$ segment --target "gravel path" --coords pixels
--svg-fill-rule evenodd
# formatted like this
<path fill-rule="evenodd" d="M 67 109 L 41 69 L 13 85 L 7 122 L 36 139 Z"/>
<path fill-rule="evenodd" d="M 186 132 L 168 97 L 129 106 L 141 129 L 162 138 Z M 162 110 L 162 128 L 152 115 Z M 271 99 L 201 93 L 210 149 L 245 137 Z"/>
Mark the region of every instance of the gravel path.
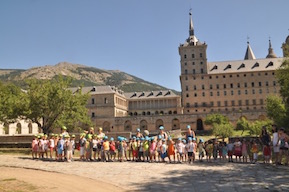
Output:
<path fill-rule="evenodd" d="M 197 162 L 193 165 L 185 164 L 150 163 L 124 162 L 111 162 L 107 163 L 103 162 L 87 162 L 75 161 L 71 163 L 63 162 L 46 161 L 38 160 L 33 160 L 28 156 L 0 155 L 0 166 L 5 167 L 14 167 L 46 171 L 78 176 L 91 179 L 109 186 L 113 186 L 120 191 L 123 189 L 130 191 L 154 191 L 199 191 L 228 191 L 232 192 L 247 191 L 289 191 L 289 167 L 258 164 L 226 163 L 201 163 Z"/>

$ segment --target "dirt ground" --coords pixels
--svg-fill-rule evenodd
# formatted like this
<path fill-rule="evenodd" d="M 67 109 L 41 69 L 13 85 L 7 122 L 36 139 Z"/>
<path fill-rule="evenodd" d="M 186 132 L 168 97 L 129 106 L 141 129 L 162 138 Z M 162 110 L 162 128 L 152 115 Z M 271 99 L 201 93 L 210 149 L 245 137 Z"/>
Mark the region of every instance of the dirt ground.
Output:
<path fill-rule="evenodd" d="M 72 175 L 67 175 L 59 173 L 42 171 L 29 169 L 19 168 L 15 168 L 1 167 L 0 178 L 0 191 L 7 192 L 40 192 L 53 191 L 58 192 L 63 192 L 67 191 L 71 192 L 78 191 L 76 192 L 83 191 L 89 192 L 96 191 L 106 192 L 117 191 L 125 191 L 120 188 L 110 184 L 78 176 Z"/>

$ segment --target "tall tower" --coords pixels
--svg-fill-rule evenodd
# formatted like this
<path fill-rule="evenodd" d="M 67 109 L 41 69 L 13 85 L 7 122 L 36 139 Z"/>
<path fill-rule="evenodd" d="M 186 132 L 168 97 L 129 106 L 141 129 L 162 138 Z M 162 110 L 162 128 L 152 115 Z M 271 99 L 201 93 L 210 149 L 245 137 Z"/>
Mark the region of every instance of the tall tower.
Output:
<path fill-rule="evenodd" d="M 284 43 L 282 44 L 283 54 L 284 57 L 289 57 L 289 37 L 288 35 Z"/>
<path fill-rule="evenodd" d="M 207 46 L 206 44 L 199 41 L 195 34 L 193 22 L 192 18 L 192 14 L 190 11 L 189 16 L 189 36 L 187 40 L 186 40 L 184 44 L 180 44 L 179 49 L 180 60 L 181 68 L 181 73 L 180 78 L 182 93 L 182 105 L 184 108 L 184 113 L 189 114 L 193 112 L 194 95 L 196 94 L 196 83 L 195 79 L 201 79 L 207 72 L 207 56 L 206 52 Z"/>

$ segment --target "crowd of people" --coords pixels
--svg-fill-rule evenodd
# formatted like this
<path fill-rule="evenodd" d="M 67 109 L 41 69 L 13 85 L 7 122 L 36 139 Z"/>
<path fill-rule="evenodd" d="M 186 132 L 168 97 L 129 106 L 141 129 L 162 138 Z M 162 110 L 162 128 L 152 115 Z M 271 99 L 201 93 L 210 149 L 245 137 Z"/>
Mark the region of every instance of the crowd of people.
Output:
<path fill-rule="evenodd" d="M 176 138 L 172 139 L 164 130 L 164 126 L 160 126 L 159 130 L 159 134 L 149 137 L 149 132 L 145 131 L 143 135 L 138 128 L 136 135 L 130 138 L 127 138 L 119 136 L 116 138 L 106 136 L 100 127 L 95 135 L 93 128 L 80 134 L 79 140 L 75 141 L 75 135 L 69 135 L 65 126 L 62 127 L 61 134 L 50 134 L 49 137 L 44 134 L 36 135 L 32 142 L 32 159 L 42 158 L 54 159 L 58 161 L 65 161 L 70 162 L 75 159 L 74 154 L 75 150 L 79 150 L 79 158 L 83 161 L 101 161 L 106 162 L 115 161 L 158 162 L 181 163 L 194 163 L 197 159 L 201 162 L 233 162 L 256 163 L 258 160 L 258 155 L 263 154 L 260 158 L 266 163 L 274 163 L 278 165 L 282 163 L 282 159 L 285 155 L 285 165 L 288 165 L 288 144 L 289 138 L 282 128 L 278 130 L 276 126 L 272 124 L 272 130 L 273 134 L 272 139 L 265 126 L 263 127 L 260 139 L 230 138 L 228 142 L 220 141 L 216 139 L 205 141 L 201 138 L 197 139 L 194 132 L 188 124 L 185 138 Z"/>

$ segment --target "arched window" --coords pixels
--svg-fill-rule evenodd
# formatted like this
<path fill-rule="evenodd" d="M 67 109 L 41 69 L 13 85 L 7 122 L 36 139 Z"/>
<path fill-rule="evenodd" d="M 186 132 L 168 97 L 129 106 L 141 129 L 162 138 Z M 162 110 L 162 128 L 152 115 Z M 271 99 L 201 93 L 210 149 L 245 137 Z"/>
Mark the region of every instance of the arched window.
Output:
<path fill-rule="evenodd" d="M 8 123 L 4 123 L 4 132 L 5 134 L 9 134 L 9 124 Z"/>
<path fill-rule="evenodd" d="M 22 132 L 22 128 L 21 123 L 17 123 L 16 128 L 17 126 L 16 130 L 16 134 L 21 134 Z"/>
<path fill-rule="evenodd" d="M 203 124 L 203 120 L 201 119 L 197 119 L 197 130 L 204 130 Z"/>
<path fill-rule="evenodd" d="M 28 127 L 29 131 L 28 129 L 29 134 L 32 134 L 33 130 L 33 127 L 31 122 L 30 124 L 29 122 Z"/>
<path fill-rule="evenodd" d="M 110 123 L 106 121 L 103 123 L 103 131 L 106 132 L 110 132 Z"/>
<path fill-rule="evenodd" d="M 159 130 L 159 127 L 164 125 L 164 124 L 162 119 L 158 119 L 157 121 L 156 119 L 156 124 L 155 124 L 156 126 L 156 130 Z"/>
<path fill-rule="evenodd" d="M 172 130 L 180 129 L 180 121 L 176 118 L 172 120 Z"/>
<path fill-rule="evenodd" d="M 124 130 L 127 131 L 132 131 L 132 125 L 131 121 L 127 120 L 126 122 L 125 120 L 124 126 Z"/>
<path fill-rule="evenodd" d="M 145 120 L 141 120 L 140 123 L 140 128 L 143 132 L 143 130 L 147 130 L 148 128 L 147 121 Z"/>

